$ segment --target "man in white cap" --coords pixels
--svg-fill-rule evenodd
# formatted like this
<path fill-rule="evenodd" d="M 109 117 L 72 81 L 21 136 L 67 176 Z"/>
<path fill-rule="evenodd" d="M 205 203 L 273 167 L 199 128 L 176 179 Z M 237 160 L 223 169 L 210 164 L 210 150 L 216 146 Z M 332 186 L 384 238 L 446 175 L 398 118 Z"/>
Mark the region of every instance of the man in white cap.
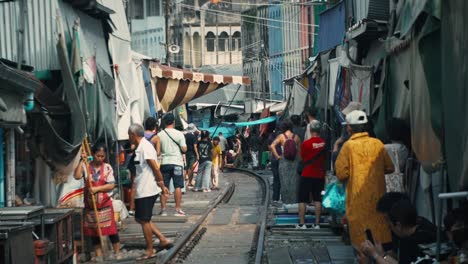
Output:
<path fill-rule="evenodd" d="M 350 135 L 343 133 L 346 131 L 343 131 L 342 134 L 335 142 L 332 149 L 332 159 L 333 163 L 335 162 L 340 150 L 344 143 L 348 140 Z M 353 111 L 358 110 L 362 110 L 362 105 L 358 102 L 351 101 L 341 112 L 346 118 L 346 114 L 347 115 Z M 345 126 L 347 125 L 346 121 L 341 124 Z"/>
<path fill-rule="evenodd" d="M 389 228 L 385 221 L 384 215 L 376 211 L 377 202 L 385 193 L 385 173 L 391 173 L 395 170 L 392 161 L 385 148 L 383 143 L 378 139 L 370 137 L 367 131 L 367 125 L 368 121 L 366 113 L 360 110 L 356 110 L 349 113 L 346 117 L 346 129 L 351 136 L 342 147 L 335 164 L 335 171 L 339 180 L 346 183 L 346 214 L 349 224 L 351 243 L 357 247 L 366 241 L 366 230 L 370 230 L 375 241 L 383 244 L 391 242 L 391 233 Z"/>

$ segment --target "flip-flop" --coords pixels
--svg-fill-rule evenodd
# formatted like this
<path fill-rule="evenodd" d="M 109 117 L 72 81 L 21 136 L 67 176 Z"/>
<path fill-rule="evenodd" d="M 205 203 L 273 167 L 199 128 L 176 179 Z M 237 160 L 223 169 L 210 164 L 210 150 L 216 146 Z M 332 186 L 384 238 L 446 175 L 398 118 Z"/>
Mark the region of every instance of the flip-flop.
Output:
<path fill-rule="evenodd" d="M 137 258 L 136 261 L 139 261 L 148 260 L 156 257 L 156 254 L 155 253 L 151 255 L 146 255 L 146 254 L 142 256 Z"/>
<path fill-rule="evenodd" d="M 172 243 L 168 243 L 168 244 L 163 246 L 159 245 L 158 245 L 155 247 L 158 252 L 164 250 L 168 250 L 174 247 L 174 244 Z"/>

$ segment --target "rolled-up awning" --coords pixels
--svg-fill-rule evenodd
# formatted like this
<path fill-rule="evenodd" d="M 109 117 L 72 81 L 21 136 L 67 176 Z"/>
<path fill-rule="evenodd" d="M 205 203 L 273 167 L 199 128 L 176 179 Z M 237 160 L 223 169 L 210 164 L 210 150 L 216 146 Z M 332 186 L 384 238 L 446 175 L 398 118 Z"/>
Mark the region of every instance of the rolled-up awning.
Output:
<path fill-rule="evenodd" d="M 159 102 L 160 110 L 166 112 L 175 109 L 177 106 L 185 104 L 191 100 L 214 91 L 223 87 L 228 84 L 250 85 L 251 81 L 248 77 L 242 76 L 230 76 L 193 72 L 163 65 L 150 61 L 149 64 L 149 68 L 151 73 L 153 89 L 155 89 Z"/>

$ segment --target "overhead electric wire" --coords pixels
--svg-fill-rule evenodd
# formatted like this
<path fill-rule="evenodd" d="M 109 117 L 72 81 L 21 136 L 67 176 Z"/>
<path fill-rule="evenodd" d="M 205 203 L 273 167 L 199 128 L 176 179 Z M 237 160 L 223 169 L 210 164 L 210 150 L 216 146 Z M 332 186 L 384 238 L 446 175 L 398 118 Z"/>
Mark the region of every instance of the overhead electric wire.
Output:
<path fill-rule="evenodd" d="M 288 5 L 298 5 L 298 6 L 302 5 L 306 6 L 319 5 L 325 4 L 329 3 L 325 1 L 321 2 L 314 1 L 312 2 L 295 2 L 283 1 L 279 1 L 276 3 L 247 3 L 235 2 L 231 2 L 219 0 L 218 1 L 222 3 L 234 5 L 249 6 L 260 6 L 258 7 L 265 6 L 269 6 Z"/>
<path fill-rule="evenodd" d="M 280 29 L 282 30 L 286 28 L 284 27 L 276 26 L 265 24 L 259 22 L 255 22 L 251 21 L 243 20 L 243 23 L 247 23 L 254 24 L 262 26 L 269 28 Z M 310 32 L 307 30 L 302 30 L 290 29 L 287 31 L 301 33 L 305 33 L 308 35 L 319 35 L 316 33 Z M 228 17 L 232 17 L 232 14 L 228 13 L 230 14 L 219 13 L 219 15 L 225 16 Z M 192 6 L 189 5 L 185 8 L 191 8 L 189 9 L 198 10 Z M 281 20 L 276 20 L 279 21 L 283 21 Z M 211 12 L 215 12 L 217 11 L 213 11 Z M 301 24 L 304 25 L 306 24 Z"/>
<path fill-rule="evenodd" d="M 244 15 L 240 13 L 234 13 L 225 11 L 210 9 L 200 9 L 199 7 L 192 5 L 183 4 L 181 3 L 180 5 L 187 8 L 193 9 L 197 11 L 199 11 L 203 10 L 207 12 L 212 12 L 224 14 L 227 14 L 231 16 L 235 15 L 239 15 L 241 17 L 249 18 L 258 19 L 275 22 L 279 22 L 292 24 L 308 26 L 315 27 L 319 27 L 319 25 L 302 23 L 298 22 L 291 21 L 287 21 L 275 19 L 259 17 L 255 16 Z"/>

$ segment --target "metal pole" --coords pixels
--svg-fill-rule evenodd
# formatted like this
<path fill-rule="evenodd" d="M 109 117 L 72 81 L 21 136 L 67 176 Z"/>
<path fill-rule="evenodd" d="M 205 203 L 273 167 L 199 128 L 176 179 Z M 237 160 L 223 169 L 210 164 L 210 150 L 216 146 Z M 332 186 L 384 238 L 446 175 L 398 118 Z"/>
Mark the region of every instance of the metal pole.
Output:
<path fill-rule="evenodd" d="M 461 192 L 443 193 L 439 193 L 438 197 L 440 198 L 438 199 L 456 199 L 467 198 L 468 200 L 468 191 L 464 191 L 466 192 Z"/>
<path fill-rule="evenodd" d="M 200 23 L 201 41 L 201 63 L 200 67 L 204 65 L 205 65 L 205 51 L 206 47 L 205 46 L 206 42 L 205 29 L 205 12 L 204 7 L 205 9 L 205 4 L 200 7 Z"/>
<path fill-rule="evenodd" d="M 170 54 L 169 50 L 170 42 L 170 29 L 169 24 L 170 14 L 169 16 L 170 8 L 170 0 L 164 0 L 166 1 L 165 10 L 165 20 L 166 38 L 166 62 L 170 67 Z"/>
<path fill-rule="evenodd" d="M 19 11 L 20 9 L 19 15 L 20 15 L 17 39 L 17 69 L 21 69 L 23 59 L 24 55 L 25 43 L 25 39 L 24 35 L 25 31 L 25 27 L 27 19 L 27 7 L 28 3 L 24 0 L 20 0 L 19 3 Z"/>
<path fill-rule="evenodd" d="M 234 100 L 234 99 L 236 96 L 241 87 L 241 85 L 238 85 L 238 87 L 234 95 L 229 103 L 227 108 L 226 109 L 224 113 L 224 115 L 227 113 L 228 109 L 231 105 Z M 213 133 L 213 135 L 216 135 L 217 130 L 219 127 L 221 123 L 222 122 L 219 122 L 215 129 Z"/>
<path fill-rule="evenodd" d="M 3 146 L 4 142 L 4 135 L 3 130 L 4 129 L 0 128 L 0 208 L 6 207 L 5 206 L 5 182 L 4 163 L 4 150 Z"/>
<path fill-rule="evenodd" d="M 6 154 L 7 162 L 7 171 L 6 175 L 7 183 L 7 207 L 11 207 L 15 206 L 15 134 L 14 129 L 9 129 L 6 137 L 7 155 Z"/>
<path fill-rule="evenodd" d="M 443 207 L 444 203 L 439 193 L 439 209 L 437 217 L 437 231 L 436 238 L 437 242 L 436 253 L 436 260 L 440 260 L 441 241 L 442 239 L 442 225 Z M 443 165 L 442 169 L 441 186 L 442 190 L 444 188 L 445 180 L 445 175 L 444 177 L 445 171 L 445 165 Z"/>

